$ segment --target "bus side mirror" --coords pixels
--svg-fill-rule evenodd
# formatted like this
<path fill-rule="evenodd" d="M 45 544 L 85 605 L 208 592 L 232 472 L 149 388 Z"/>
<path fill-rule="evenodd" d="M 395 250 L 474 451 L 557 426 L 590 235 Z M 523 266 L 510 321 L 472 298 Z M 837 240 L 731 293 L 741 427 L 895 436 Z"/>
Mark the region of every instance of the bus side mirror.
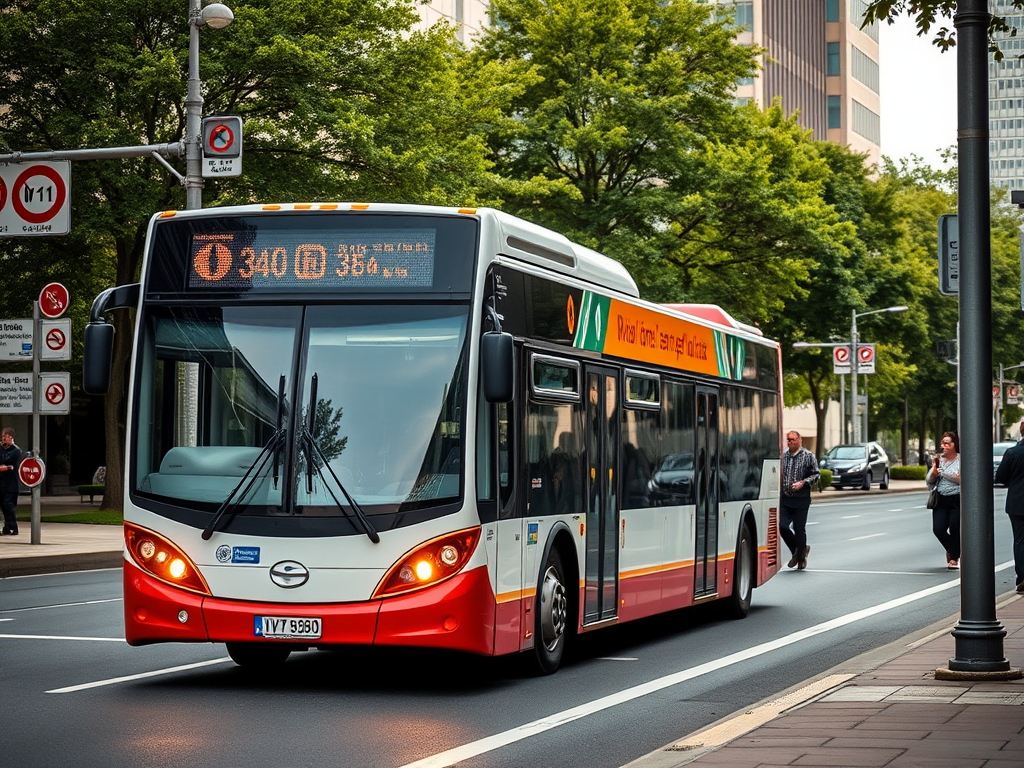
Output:
<path fill-rule="evenodd" d="M 488 403 L 507 403 L 513 400 L 514 368 L 514 342 L 511 334 L 499 332 L 486 332 L 481 338 L 481 374 L 484 396 Z"/>
<path fill-rule="evenodd" d="M 109 390 L 114 328 L 112 324 L 100 322 L 89 322 L 85 328 L 83 359 L 83 390 L 89 395 L 105 395 Z"/>

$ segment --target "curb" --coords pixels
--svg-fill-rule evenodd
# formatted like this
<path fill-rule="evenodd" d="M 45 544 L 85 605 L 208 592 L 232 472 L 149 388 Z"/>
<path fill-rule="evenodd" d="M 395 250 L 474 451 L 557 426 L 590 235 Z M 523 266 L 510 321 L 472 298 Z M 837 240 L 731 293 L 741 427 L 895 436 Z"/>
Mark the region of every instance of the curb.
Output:
<path fill-rule="evenodd" d="M 123 551 L 119 549 L 115 551 L 88 552 L 66 555 L 47 555 L 0 559 L 0 578 L 4 578 L 85 570 L 120 567 L 124 558 Z"/>

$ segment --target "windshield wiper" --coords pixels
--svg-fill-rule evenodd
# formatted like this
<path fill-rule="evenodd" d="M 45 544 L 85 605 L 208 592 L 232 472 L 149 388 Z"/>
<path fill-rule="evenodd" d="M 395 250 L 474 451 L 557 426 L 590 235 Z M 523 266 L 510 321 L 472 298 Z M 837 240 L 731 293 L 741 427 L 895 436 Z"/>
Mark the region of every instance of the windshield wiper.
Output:
<path fill-rule="evenodd" d="M 213 517 L 201 534 L 202 539 L 209 540 L 221 519 L 230 512 L 232 515 L 259 479 L 271 457 L 275 457 L 284 438 L 284 432 L 279 430 L 274 433 L 241 478 L 239 482 L 217 509 Z M 243 485 L 247 486 L 238 494 Z"/>

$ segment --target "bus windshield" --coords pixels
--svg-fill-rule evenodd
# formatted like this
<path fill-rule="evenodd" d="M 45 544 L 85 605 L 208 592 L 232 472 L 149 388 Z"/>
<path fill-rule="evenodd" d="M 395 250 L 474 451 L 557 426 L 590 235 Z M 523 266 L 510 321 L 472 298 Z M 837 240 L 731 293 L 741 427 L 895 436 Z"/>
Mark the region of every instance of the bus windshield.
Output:
<path fill-rule="evenodd" d="M 468 306 L 462 305 L 358 305 L 334 306 L 149 307 L 140 334 L 133 482 L 136 493 L 178 506 L 212 511 L 231 496 L 241 514 L 345 516 L 346 493 L 370 514 L 407 507 L 450 503 L 461 496 L 462 423 Z"/>

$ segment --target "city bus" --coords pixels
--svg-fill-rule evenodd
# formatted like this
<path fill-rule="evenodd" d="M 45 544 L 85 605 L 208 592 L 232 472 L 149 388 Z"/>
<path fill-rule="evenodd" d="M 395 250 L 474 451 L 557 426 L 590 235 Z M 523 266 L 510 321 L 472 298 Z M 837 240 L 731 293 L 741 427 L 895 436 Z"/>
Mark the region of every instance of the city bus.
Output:
<path fill-rule="evenodd" d="M 150 222 L 141 282 L 106 290 L 95 299 L 86 333 L 84 389 L 96 395 L 109 387 L 113 309 L 137 310 L 128 395 L 124 511 L 124 618 L 127 643 L 222 642 L 236 664 L 258 668 L 282 662 L 294 651 L 353 645 L 449 649 L 483 655 L 525 654 L 543 674 L 554 672 L 579 634 L 713 600 L 738 619 L 749 611 L 752 592 L 779 570 L 778 506 L 781 406 L 780 346 L 713 305 L 658 305 L 642 299 L 623 265 L 554 232 L 497 210 L 366 203 L 246 205 L 159 213 Z"/>

